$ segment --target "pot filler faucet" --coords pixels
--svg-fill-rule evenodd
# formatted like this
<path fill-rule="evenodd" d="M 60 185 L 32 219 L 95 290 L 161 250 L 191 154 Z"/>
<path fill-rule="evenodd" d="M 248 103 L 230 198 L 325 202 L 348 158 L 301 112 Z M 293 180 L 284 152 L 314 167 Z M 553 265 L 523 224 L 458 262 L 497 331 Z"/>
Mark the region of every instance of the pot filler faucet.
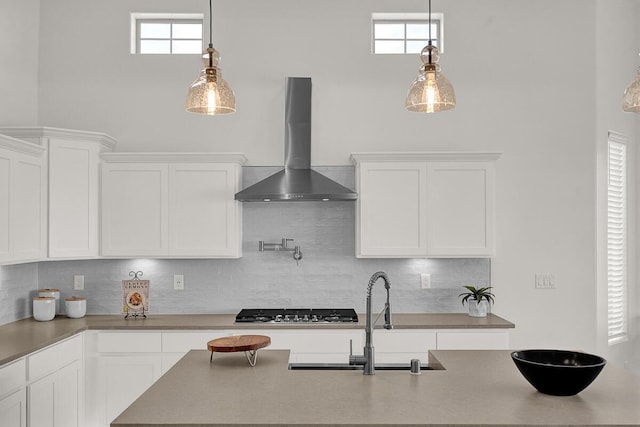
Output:
<path fill-rule="evenodd" d="M 373 342 L 373 329 L 382 314 L 385 313 L 385 318 L 384 329 L 389 330 L 393 328 L 391 317 L 391 312 L 389 296 L 390 296 L 390 281 L 386 273 L 380 271 L 373 274 L 368 283 L 366 301 L 366 313 L 365 340 L 364 355 L 352 355 L 352 340 L 350 346 L 350 350 L 349 365 L 363 365 L 363 375 L 375 375 L 375 360 Z M 380 277 L 384 280 L 386 292 L 386 302 L 384 307 L 373 323 L 372 321 L 372 306 L 371 298 L 373 285 Z"/>
<path fill-rule="evenodd" d="M 266 243 L 263 241 L 259 241 L 259 252 L 270 251 L 293 251 L 293 259 L 296 261 L 297 265 L 302 258 L 302 252 L 299 245 L 296 245 L 293 247 L 288 246 L 288 243 L 294 241 L 294 239 L 282 238 L 281 243 Z"/>

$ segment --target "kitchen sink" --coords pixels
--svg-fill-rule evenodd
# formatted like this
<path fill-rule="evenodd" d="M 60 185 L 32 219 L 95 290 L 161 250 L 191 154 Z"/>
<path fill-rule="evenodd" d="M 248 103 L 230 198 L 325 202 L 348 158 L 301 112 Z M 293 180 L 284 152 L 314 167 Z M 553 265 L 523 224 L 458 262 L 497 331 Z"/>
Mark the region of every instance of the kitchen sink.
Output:
<path fill-rule="evenodd" d="M 289 363 L 289 370 L 363 370 L 363 365 L 351 365 L 347 363 Z M 386 364 L 375 364 L 375 371 L 410 371 L 410 363 L 388 363 Z M 430 370 L 443 369 L 440 367 L 433 367 L 426 364 L 420 364 L 421 371 Z"/>

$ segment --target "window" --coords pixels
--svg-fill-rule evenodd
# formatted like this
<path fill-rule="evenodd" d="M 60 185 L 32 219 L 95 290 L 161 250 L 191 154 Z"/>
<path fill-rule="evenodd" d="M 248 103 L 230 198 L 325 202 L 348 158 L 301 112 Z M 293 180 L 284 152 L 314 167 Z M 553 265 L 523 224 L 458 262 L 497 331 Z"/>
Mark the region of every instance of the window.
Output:
<path fill-rule="evenodd" d="M 131 53 L 146 54 L 203 54 L 203 14 L 169 14 L 133 13 L 131 17 Z"/>
<path fill-rule="evenodd" d="M 374 54 L 419 54 L 429 39 L 429 29 L 428 14 L 422 13 L 373 13 L 372 18 L 372 50 Z M 443 13 L 432 13 L 431 20 L 431 37 L 433 44 L 437 46 L 440 52 L 444 51 L 443 38 L 443 28 L 444 24 Z"/>
<path fill-rule="evenodd" d="M 607 319 L 609 345 L 626 340 L 627 328 L 627 289 L 628 225 L 627 156 L 627 142 L 626 137 L 610 132 L 608 140 L 607 226 L 607 275 L 608 315 Z"/>

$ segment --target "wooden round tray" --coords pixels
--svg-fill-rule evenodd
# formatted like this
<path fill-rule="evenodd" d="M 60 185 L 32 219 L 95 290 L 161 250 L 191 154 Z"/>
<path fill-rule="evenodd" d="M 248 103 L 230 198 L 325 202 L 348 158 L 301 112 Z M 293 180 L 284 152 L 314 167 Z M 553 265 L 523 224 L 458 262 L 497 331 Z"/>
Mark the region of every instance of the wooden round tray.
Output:
<path fill-rule="evenodd" d="M 255 362 L 257 357 L 257 350 L 269 346 L 271 342 L 270 337 L 261 335 L 239 335 L 237 336 L 232 336 L 224 337 L 212 340 L 207 343 L 207 347 L 211 354 L 210 360 L 212 362 L 213 352 L 245 352 L 247 358 L 251 366 L 255 366 Z"/>

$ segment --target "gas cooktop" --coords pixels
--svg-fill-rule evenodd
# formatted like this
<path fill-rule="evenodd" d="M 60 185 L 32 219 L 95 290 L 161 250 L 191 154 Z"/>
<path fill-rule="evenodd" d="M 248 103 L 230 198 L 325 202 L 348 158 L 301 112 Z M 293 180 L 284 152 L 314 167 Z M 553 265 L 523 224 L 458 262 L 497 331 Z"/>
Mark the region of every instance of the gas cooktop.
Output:
<path fill-rule="evenodd" d="M 236 316 L 236 323 L 339 323 L 358 323 L 358 317 L 354 309 L 242 309 Z"/>

